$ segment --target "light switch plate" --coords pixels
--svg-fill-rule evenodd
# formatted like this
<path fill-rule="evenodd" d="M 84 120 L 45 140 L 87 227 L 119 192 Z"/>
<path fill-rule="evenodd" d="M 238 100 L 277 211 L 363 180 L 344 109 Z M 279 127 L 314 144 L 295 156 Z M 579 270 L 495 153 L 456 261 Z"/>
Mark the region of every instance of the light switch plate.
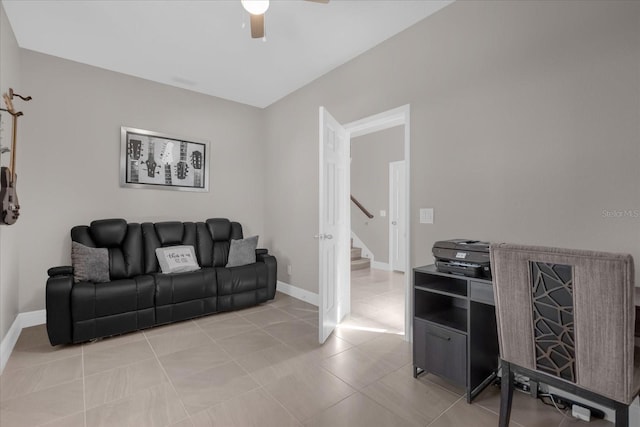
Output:
<path fill-rule="evenodd" d="M 420 223 L 427 224 L 433 224 L 434 222 L 434 209 L 432 208 L 421 208 L 420 211 Z"/>
<path fill-rule="evenodd" d="M 380 217 L 386 217 L 386 211 L 384 210 L 380 210 Z"/>

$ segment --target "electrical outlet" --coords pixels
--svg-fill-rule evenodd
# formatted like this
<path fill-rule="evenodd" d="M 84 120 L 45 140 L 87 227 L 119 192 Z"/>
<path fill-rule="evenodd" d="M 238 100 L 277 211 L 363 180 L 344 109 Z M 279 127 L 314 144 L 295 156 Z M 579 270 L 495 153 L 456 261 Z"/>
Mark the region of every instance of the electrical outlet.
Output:
<path fill-rule="evenodd" d="M 573 404 L 572 407 L 572 416 L 575 418 L 582 420 L 586 422 L 590 422 L 591 420 L 591 413 L 590 409 L 585 408 L 579 405 Z"/>
<path fill-rule="evenodd" d="M 292 264 L 288 264 L 287 267 L 287 274 L 290 275 L 291 275 L 292 270 L 291 265 Z"/>

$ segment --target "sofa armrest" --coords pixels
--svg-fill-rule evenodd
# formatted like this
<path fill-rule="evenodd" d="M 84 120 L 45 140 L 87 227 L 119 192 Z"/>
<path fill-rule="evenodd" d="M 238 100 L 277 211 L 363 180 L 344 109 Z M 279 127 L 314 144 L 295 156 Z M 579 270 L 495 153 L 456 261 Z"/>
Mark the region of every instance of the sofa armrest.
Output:
<path fill-rule="evenodd" d="M 255 251 L 256 257 L 260 256 L 258 255 L 263 255 L 268 254 L 268 249 L 261 248 L 257 248 Z"/>
<path fill-rule="evenodd" d="M 46 305 L 47 331 L 51 345 L 72 343 L 71 295 L 71 291 L 73 284 L 73 276 L 70 274 L 61 274 L 48 278 L 46 285 Z"/>
<path fill-rule="evenodd" d="M 267 289 L 268 299 L 272 299 L 275 297 L 277 277 L 277 262 L 275 257 L 268 254 L 266 249 L 263 249 L 264 253 L 258 253 L 259 249 L 256 252 L 256 262 L 262 262 L 266 265 L 267 269 Z"/>
<path fill-rule="evenodd" d="M 49 269 L 48 268 L 47 274 L 48 272 L 49 277 L 52 277 L 64 275 L 73 275 L 74 271 L 72 266 L 56 266 L 58 267 L 53 267 Z"/>

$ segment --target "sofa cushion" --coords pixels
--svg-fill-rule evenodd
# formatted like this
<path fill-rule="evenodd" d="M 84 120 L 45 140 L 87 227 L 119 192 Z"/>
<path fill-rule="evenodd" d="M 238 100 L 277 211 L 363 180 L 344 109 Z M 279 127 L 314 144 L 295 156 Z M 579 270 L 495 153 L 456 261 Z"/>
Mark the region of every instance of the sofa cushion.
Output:
<path fill-rule="evenodd" d="M 231 240 L 229 252 L 228 261 L 225 267 L 233 267 L 242 266 L 255 263 L 256 261 L 256 251 L 258 240 L 258 236 L 253 236 L 245 239 Z"/>
<path fill-rule="evenodd" d="M 168 305 L 182 302 L 216 296 L 217 292 L 217 282 L 214 268 L 204 268 L 197 271 L 181 273 L 161 274 L 154 274 L 153 277 L 155 281 L 156 292 L 155 296 L 156 306 Z"/>
<path fill-rule="evenodd" d="M 177 273 L 194 271 L 200 269 L 195 254 L 193 246 L 185 245 L 173 246 L 162 248 L 157 248 L 155 252 L 163 274 L 173 273 Z"/>
<path fill-rule="evenodd" d="M 228 295 L 245 292 L 267 287 L 267 269 L 265 263 L 255 263 L 250 265 L 228 268 L 216 268 L 218 287 L 218 295 Z"/>
<path fill-rule="evenodd" d="M 213 261 L 212 266 L 217 267 L 223 267 L 227 264 L 228 260 L 230 241 L 234 239 L 242 239 L 243 235 L 242 228 L 240 224 L 236 222 L 232 222 L 224 218 L 215 218 L 213 219 L 206 219 L 206 225 L 207 227 L 213 242 L 212 259 Z"/>
<path fill-rule="evenodd" d="M 197 262 L 200 267 L 212 267 L 212 260 L 213 243 L 210 233 L 205 224 L 201 222 L 197 223 L 189 222 L 162 222 L 158 223 L 143 223 L 141 226 L 144 245 L 144 264 L 146 273 L 157 273 L 161 270 L 156 253 L 156 249 L 166 247 L 182 245 L 188 245 L 194 247 Z"/>
<path fill-rule="evenodd" d="M 72 262 L 74 278 L 74 282 L 86 281 L 98 283 L 107 282 L 110 280 L 109 273 L 109 253 L 107 248 L 92 248 L 81 244 L 77 242 L 72 242 L 71 258 Z"/>
<path fill-rule="evenodd" d="M 109 255 L 109 273 L 111 280 L 131 278 L 143 273 L 143 251 L 141 227 L 136 223 L 127 223 L 122 219 L 94 220 L 90 226 L 76 226 L 71 229 L 71 240 L 93 248 L 107 248 Z"/>
<path fill-rule="evenodd" d="M 154 284 L 153 277 L 146 275 L 131 278 L 102 283 L 80 282 L 74 285 L 71 291 L 71 297 L 72 317 L 73 321 L 78 321 L 146 309 L 154 306 Z"/>
<path fill-rule="evenodd" d="M 184 273 L 162 274 L 154 274 L 156 285 L 156 301 L 155 316 L 157 324 L 163 324 L 192 318 L 217 312 L 217 290 L 215 269 L 211 268 L 204 268 L 197 271 Z"/>

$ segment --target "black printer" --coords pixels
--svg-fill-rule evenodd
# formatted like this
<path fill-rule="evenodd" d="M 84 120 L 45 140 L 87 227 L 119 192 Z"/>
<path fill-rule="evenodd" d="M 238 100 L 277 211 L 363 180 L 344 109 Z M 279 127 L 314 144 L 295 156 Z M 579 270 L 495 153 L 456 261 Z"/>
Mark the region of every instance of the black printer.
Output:
<path fill-rule="evenodd" d="M 433 249 L 433 254 L 435 258 L 436 269 L 441 272 L 491 280 L 490 256 L 489 251 L 489 243 L 475 240 L 457 239 L 450 239 L 452 240 L 439 241 L 434 244 Z"/>

